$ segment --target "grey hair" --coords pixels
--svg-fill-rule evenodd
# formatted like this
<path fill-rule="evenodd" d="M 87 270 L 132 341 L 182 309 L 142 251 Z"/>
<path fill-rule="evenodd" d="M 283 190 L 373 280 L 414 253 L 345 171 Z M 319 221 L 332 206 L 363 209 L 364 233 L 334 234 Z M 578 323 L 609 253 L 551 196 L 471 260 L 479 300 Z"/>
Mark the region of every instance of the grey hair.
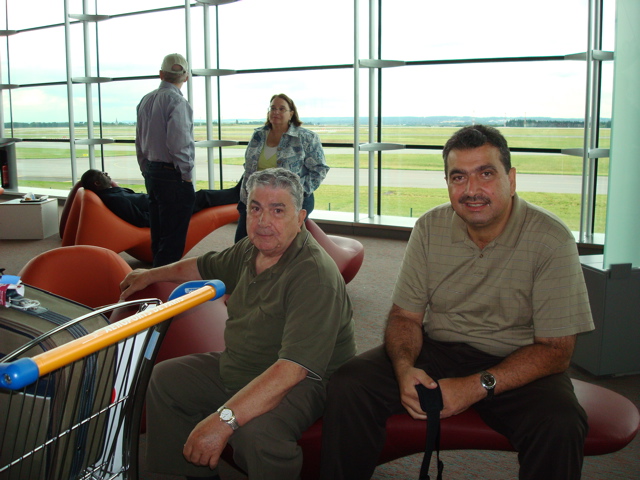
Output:
<path fill-rule="evenodd" d="M 247 181 L 247 189 L 250 198 L 254 189 L 259 186 L 267 186 L 273 188 L 286 189 L 291 195 L 296 212 L 299 212 L 302 208 L 304 192 L 298 175 L 284 168 L 268 168 L 268 169 L 257 171 L 252 174 Z"/>

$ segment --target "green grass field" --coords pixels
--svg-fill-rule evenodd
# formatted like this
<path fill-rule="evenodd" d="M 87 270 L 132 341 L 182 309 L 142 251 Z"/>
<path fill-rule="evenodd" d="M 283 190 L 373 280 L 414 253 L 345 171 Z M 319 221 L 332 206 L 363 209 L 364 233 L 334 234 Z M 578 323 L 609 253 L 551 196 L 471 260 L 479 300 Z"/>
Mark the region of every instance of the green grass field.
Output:
<path fill-rule="evenodd" d="M 447 189 L 394 188 L 382 192 L 382 215 L 417 218 L 433 207 L 449 202 Z M 580 195 L 574 194 L 561 194 L 524 192 L 519 196 L 529 202 L 551 211 L 563 220 L 572 231 L 578 231 L 580 227 Z M 329 185 L 322 185 L 315 193 L 315 208 L 319 210 L 327 210 L 345 212 L 353 212 L 354 205 L 353 198 L 353 189 L 349 187 Z M 598 195 L 595 232 L 600 233 L 604 232 L 606 215 L 606 195 Z M 359 198 L 361 209 L 365 209 L 367 204 L 366 194 L 362 193 Z"/>
<path fill-rule="evenodd" d="M 446 189 L 393 188 L 382 191 L 382 215 L 416 217 L 435 206 L 448 201 Z M 577 148 L 582 146 L 582 128 L 501 128 L 511 147 L 530 148 Z M 526 154 L 514 153 L 512 157 L 512 163 L 519 173 L 582 175 L 582 158 L 556 154 Z M 383 127 L 383 141 L 404 144 L 442 146 L 458 127 L 394 126 Z M 580 196 L 572 194 L 527 193 L 522 197 L 553 212 L 565 221 L 572 230 L 579 230 L 580 206 Z M 443 167 L 441 154 L 437 151 L 426 150 L 417 154 L 406 154 L 390 151 L 382 153 L 382 169 L 442 171 Z M 349 212 L 353 212 L 353 187 L 323 185 L 316 193 L 316 209 Z M 17 159 L 70 158 L 70 148 L 48 148 L 45 144 L 29 145 L 17 143 Z M 306 125 L 318 133 L 323 143 L 353 143 L 353 128 L 348 126 L 326 126 Z M 68 128 L 25 128 L 15 130 L 13 135 L 19 138 L 59 139 L 68 137 Z M 223 139 L 242 141 L 248 141 L 256 125 L 245 125 L 225 124 L 221 127 Z M 326 147 L 325 151 L 327 162 L 332 168 L 353 168 L 353 154 L 335 152 L 334 148 Z M 108 126 L 103 129 L 103 137 L 121 140 L 133 140 L 135 136 L 135 127 L 131 125 Z M 605 225 L 606 196 L 598 196 L 595 232 L 603 232 Z M 105 146 L 105 156 L 135 156 L 135 149 L 132 145 Z M 69 189 L 69 184 L 56 185 L 52 182 L 21 182 L 22 186 Z M 225 147 L 239 151 L 237 157 L 226 160 L 229 164 L 242 165 L 245 146 Z M 609 147 L 610 129 L 601 129 L 600 145 L 603 149 Z M 598 166 L 598 175 L 608 175 L 609 159 L 600 159 Z M 195 130 L 196 140 L 206 140 L 206 128 L 198 125 Z M 76 158 L 88 157 L 87 146 L 76 146 Z M 360 155 L 360 169 L 368 167 L 368 154 L 363 151 Z M 87 138 L 86 129 L 76 129 L 76 138 Z M 367 141 L 366 128 L 361 128 L 360 143 Z M 361 208 L 367 204 L 364 188 L 360 198 Z M 208 188 L 205 182 L 198 182 L 197 188 Z M 217 139 L 218 127 L 213 125 L 213 136 Z M 134 190 L 143 191 L 144 187 L 133 185 Z"/>
<path fill-rule="evenodd" d="M 501 128 L 511 147 L 530 148 L 578 148 L 582 146 L 582 130 L 575 128 L 558 129 L 540 128 Z M 513 154 L 512 163 L 520 173 L 559 174 L 581 175 L 583 161 L 577 157 L 549 154 Z M 416 126 L 388 126 L 383 129 L 383 142 L 399 143 L 407 145 L 443 145 L 457 128 Z M 442 159 L 440 153 L 426 150 L 423 154 L 410 155 L 384 151 L 382 169 L 423 170 L 442 170 Z M 18 144 L 17 155 L 19 159 L 70 158 L 70 148 L 49 148 L 41 146 Z M 323 144 L 336 143 L 353 143 L 353 128 L 346 126 L 308 126 L 318 133 Z M 15 130 L 14 135 L 19 138 L 68 139 L 68 129 L 61 128 L 20 128 Z M 222 127 L 222 139 L 248 142 L 255 125 L 224 125 Z M 103 130 L 103 137 L 119 140 L 133 140 L 135 136 L 135 127 L 131 125 L 107 125 Z M 334 168 L 353 168 L 353 154 L 332 153 L 332 148 L 326 148 L 327 163 Z M 128 156 L 135 155 L 134 145 L 117 147 L 105 146 L 105 156 Z M 609 148 L 610 130 L 604 128 L 601 132 L 601 148 Z M 196 140 L 206 140 L 206 128 L 198 125 L 195 130 Z M 599 175 L 608 175 L 608 159 L 601 159 L 599 163 Z M 81 158 L 88 156 L 88 146 L 76 146 L 76 157 Z M 75 138 L 87 138 L 86 129 L 77 128 Z M 228 160 L 229 164 L 243 164 L 242 153 L 236 158 Z M 361 153 L 361 168 L 367 168 L 367 153 Z M 366 129 L 361 128 L 360 143 L 367 141 Z M 244 146 L 225 147 L 244 152 Z M 213 126 L 213 135 L 217 138 L 217 126 Z M 100 136 L 97 130 L 94 135 Z"/>
<path fill-rule="evenodd" d="M 382 215 L 388 216 L 409 217 L 417 218 L 431 208 L 449 201 L 446 189 L 393 188 L 382 192 L 383 202 Z M 563 220 L 572 231 L 578 231 L 580 227 L 580 196 L 576 194 L 559 194 L 524 192 L 519 196 L 530 202 L 551 211 Z M 322 185 L 315 193 L 315 209 L 342 212 L 354 212 L 353 188 L 348 186 Z M 607 199 L 605 195 L 597 195 L 597 206 L 595 232 L 601 233 L 605 232 L 606 205 Z M 46 182 L 30 181 L 25 182 L 24 186 L 49 189 L 70 190 L 70 182 Z M 130 188 L 139 193 L 145 193 L 145 185 L 135 184 L 120 184 L 124 187 Z M 366 192 L 362 192 L 359 198 L 361 209 L 365 209 L 367 204 Z M 208 188 L 205 181 L 198 181 L 195 189 L 204 189 Z M 224 182 L 224 188 L 234 187 L 234 182 Z"/>

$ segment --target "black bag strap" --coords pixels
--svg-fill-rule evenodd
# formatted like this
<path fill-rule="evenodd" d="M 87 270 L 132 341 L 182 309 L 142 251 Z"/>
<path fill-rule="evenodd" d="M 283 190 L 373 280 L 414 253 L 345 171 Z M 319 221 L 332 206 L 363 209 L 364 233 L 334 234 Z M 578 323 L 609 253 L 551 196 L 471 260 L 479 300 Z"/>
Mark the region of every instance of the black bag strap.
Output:
<path fill-rule="evenodd" d="M 416 386 L 422 410 L 427 414 L 427 431 L 425 451 L 420 471 L 420 480 L 430 480 L 429 471 L 430 463 L 433 451 L 436 450 L 437 466 L 437 480 L 442 480 L 444 465 L 439 456 L 440 432 L 440 412 L 443 407 L 443 403 L 441 391 L 439 386 L 433 389 L 426 388 L 424 385 L 420 384 Z"/>

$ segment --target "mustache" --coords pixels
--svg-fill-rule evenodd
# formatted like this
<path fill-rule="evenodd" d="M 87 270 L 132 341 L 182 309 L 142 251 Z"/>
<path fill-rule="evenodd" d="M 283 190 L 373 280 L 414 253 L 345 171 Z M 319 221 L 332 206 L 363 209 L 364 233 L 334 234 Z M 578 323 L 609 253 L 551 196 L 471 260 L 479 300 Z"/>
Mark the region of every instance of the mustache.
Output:
<path fill-rule="evenodd" d="M 490 199 L 488 197 L 481 195 L 476 195 L 472 196 L 466 195 L 462 195 L 458 200 L 459 203 L 490 203 Z"/>

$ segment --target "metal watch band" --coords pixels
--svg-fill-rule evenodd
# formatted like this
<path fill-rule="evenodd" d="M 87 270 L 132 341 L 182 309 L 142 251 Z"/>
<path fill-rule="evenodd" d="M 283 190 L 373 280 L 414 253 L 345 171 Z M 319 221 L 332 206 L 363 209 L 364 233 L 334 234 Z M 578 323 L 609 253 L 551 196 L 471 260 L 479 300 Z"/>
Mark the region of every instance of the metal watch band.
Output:
<path fill-rule="evenodd" d="M 231 427 L 233 431 L 237 430 L 239 427 L 239 425 L 236 419 L 235 415 L 231 409 L 223 405 L 217 411 L 217 412 L 220 416 L 220 421 L 224 422 L 225 423 Z M 222 412 L 226 410 L 230 413 L 230 418 L 227 419 L 222 417 Z"/>

